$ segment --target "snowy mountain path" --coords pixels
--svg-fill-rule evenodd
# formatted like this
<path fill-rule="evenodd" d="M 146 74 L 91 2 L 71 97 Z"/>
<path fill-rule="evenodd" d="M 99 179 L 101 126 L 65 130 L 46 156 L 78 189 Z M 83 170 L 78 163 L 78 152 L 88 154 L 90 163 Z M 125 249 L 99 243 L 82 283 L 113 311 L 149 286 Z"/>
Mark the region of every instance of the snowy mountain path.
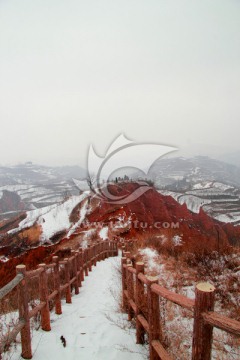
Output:
<path fill-rule="evenodd" d="M 80 294 L 72 296 L 72 304 L 66 304 L 62 300 L 62 315 L 56 315 L 51 312 L 51 332 L 45 332 L 41 330 L 34 331 L 32 340 L 33 360 L 51 360 L 55 359 L 62 360 L 86 359 L 97 360 L 137 360 L 146 359 L 143 347 L 135 344 L 135 330 L 131 328 L 131 324 L 127 320 L 127 316 L 120 312 L 118 302 L 121 288 L 119 268 L 120 262 L 120 258 L 116 257 L 107 259 L 98 263 L 84 280 L 83 285 L 80 289 Z M 19 345 L 11 358 L 13 360 L 21 359 L 20 355 L 20 349 Z M 64 347 L 60 339 L 62 335 L 66 340 L 66 347 Z"/>

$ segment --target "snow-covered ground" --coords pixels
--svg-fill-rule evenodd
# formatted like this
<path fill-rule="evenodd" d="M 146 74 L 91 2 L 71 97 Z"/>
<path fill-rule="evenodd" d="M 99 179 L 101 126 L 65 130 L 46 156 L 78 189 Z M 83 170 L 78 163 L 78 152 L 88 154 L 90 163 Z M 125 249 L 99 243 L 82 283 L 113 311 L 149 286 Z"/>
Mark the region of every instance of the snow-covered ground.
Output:
<path fill-rule="evenodd" d="M 69 217 L 75 206 L 85 199 L 88 195 L 88 191 L 80 195 L 71 197 L 63 203 L 49 206 L 42 208 L 33 210 L 27 212 L 27 217 L 22 221 L 20 223 L 18 227 L 14 229 L 9 231 L 9 235 L 23 229 L 33 226 L 35 224 L 41 225 L 42 231 L 41 237 L 41 241 L 48 240 L 52 236 L 58 232 L 67 229 L 69 230 L 69 236 L 75 231 L 76 225 L 79 226 L 84 219 L 86 212 L 85 206 L 82 210 L 80 214 L 80 221 L 76 224 L 71 224 Z M 72 232 L 70 227 L 74 227 Z"/>
<path fill-rule="evenodd" d="M 183 193 L 165 190 L 159 190 L 158 192 L 166 196 L 172 196 L 176 201 L 182 205 L 185 204 L 189 210 L 195 213 L 199 213 L 201 208 L 211 217 L 222 222 L 228 223 L 230 222 L 236 225 L 239 225 L 240 219 L 240 199 L 239 190 L 229 185 L 224 184 L 219 182 L 210 181 L 204 181 L 206 182 L 201 182 L 194 185 L 192 190 L 189 190 Z"/>
<path fill-rule="evenodd" d="M 195 288 L 198 281 L 196 275 L 196 270 L 179 261 L 174 262 L 172 258 L 160 253 L 155 249 L 150 247 L 146 247 L 138 250 L 139 254 L 141 255 L 145 265 L 145 273 L 159 276 L 159 281 L 160 285 L 175 293 L 179 293 L 193 299 L 195 298 Z M 163 332 L 169 345 L 168 351 L 174 360 L 191 360 L 193 319 L 193 314 L 190 312 L 160 297 L 161 317 L 163 328 Z M 240 349 L 238 345 L 237 338 L 232 337 L 228 334 L 218 329 L 214 328 L 213 344 L 212 351 L 212 360 L 240 360 Z M 223 256 L 214 260 L 208 260 L 209 266 L 215 268 L 220 265 L 224 269 L 217 274 L 207 276 L 203 279 L 209 282 L 217 288 L 221 287 L 224 293 L 228 295 L 230 278 L 236 279 L 236 288 L 240 275 L 240 271 L 234 273 L 232 269 L 228 269 L 225 264 L 230 260 L 230 256 L 227 261 Z M 229 309 L 226 308 L 226 302 L 223 307 L 218 299 L 215 303 L 215 311 L 231 317 L 228 313 Z M 176 236 L 171 239 L 176 246 L 181 245 L 181 236 Z M 238 304 L 238 294 L 231 294 L 231 298 L 232 303 Z M 162 238 L 163 242 L 166 239 Z"/>
<path fill-rule="evenodd" d="M 179 196 L 178 200 L 181 205 L 185 203 L 186 204 L 188 209 L 193 212 L 195 213 L 199 213 L 201 207 L 202 207 L 206 204 L 210 204 L 212 200 L 202 199 L 196 196 L 190 195 L 184 195 L 180 197 Z"/>
<path fill-rule="evenodd" d="M 108 237 L 108 227 L 103 227 L 99 232 L 99 236 L 104 240 L 106 240 Z"/>
<path fill-rule="evenodd" d="M 58 316 L 51 312 L 51 332 L 45 332 L 41 330 L 33 331 L 32 344 L 33 356 L 33 360 L 74 360 L 78 359 L 87 360 L 146 360 L 146 350 L 141 345 L 137 345 L 135 339 L 135 329 L 131 328 L 131 324 L 127 320 L 127 315 L 121 313 L 119 309 L 120 281 L 120 275 L 117 268 L 120 264 L 120 257 L 107 259 L 97 264 L 85 279 L 79 295 L 72 296 L 72 304 L 65 304 L 62 306 L 63 314 Z M 20 348 L 19 344 L 13 354 L 10 354 L 12 360 L 20 360 Z M 63 347 L 60 338 L 62 335 L 66 340 L 66 347 Z M 3 357 L 4 360 L 8 357 Z"/>

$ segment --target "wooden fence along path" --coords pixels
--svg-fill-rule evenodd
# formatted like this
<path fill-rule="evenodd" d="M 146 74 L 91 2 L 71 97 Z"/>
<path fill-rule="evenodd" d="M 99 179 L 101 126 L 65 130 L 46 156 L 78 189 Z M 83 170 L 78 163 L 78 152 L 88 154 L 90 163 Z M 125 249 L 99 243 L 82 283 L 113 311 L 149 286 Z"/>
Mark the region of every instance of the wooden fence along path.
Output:
<path fill-rule="evenodd" d="M 133 265 L 130 259 L 130 252 L 126 252 L 123 244 L 122 249 L 123 256 L 121 260 L 122 274 L 122 292 L 123 308 L 128 314 L 129 322 L 135 317 L 136 323 L 136 341 L 139 345 L 144 343 L 145 334 L 148 334 L 149 344 L 150 360 L 168 360 L 172 359 L 163 346 L 163 338 L 160 313 L 159 297 L 164 298 L 186 309 L 192 311 L 194 320 L 192 344 L 192 360 L 211 360 L 211 354 L 213 326 L 218 328 L 234 335 L 240 336 L 240 322 L 224 316 L 213 311 L 215 290 L 214 286 L 208 283 L 200 283 L 196 287 L 194 300 L 168 290 L 158 284 L 158 277 L 144 275 L 144 263 L 138 262 Z M 46 331 L 51 331 L 49 302 L 54 301 L 56 314 L 62 314 L 61 300 L 63 294 L 67 303 L 71 303 L 71 288 L 75 288 L 75 294 L 79 294 L 79 289 L 84 278 L 97 262 L 111 256 L 116 256 L 118 252 L 117 243 L 109 241 L 102 241 L 83 250 L 73 251 L 70 258 L 66 258 L 61 262 L 57 256 L 53 256 L 53 264 L 39 264 L 37 270 L 27 271 L 25 265 L 17 265 L 16 270 L 17 274 L 15 278 L 0 290 L 0 300 L 17 286 L 18 292 L 18 300 L 19 320 L 10 333 L 3 337 L 0 346 L 0 360 L 3 352 L 16 338 L 17 334 L 21 333 L 22 358 L 32 359 L 30 324 L 30 319 L 40 312 L 41 318 L 41 328 Z M 33 310 L 29 310 L 28 287 L 31 278 L 37 278 L 39 285 L 40 302 Z M 50 293 L 48 284 L 49 276 L 53 277 L 54 290 Z M 60 280 L 63 267 L 64 278 L 63 285 Z M 48 274 L 48 269 L 52 269 L 54 271 Z"/>
<path fill-rule="evenodd" d="M 144 344 L 144 335 L 148 334 L 149 344 L 150 360 L 170 360 L 172 359 L 162 345 L 163 339 L 160 314 L 159 296 L 164 298 L 186 309 L 192 311 L 194 320 L 192 344 L 192 360 L 211 360 L 211 355 L 212 339 L 213 327 L 215 327 L 237 336 L 240 336 L 240 322 L 224 316 L 213 311 L 215 290 L 214 286 L 208 283 L 200 283 L 196 286 L 195 293 L 195 300 L 187 298 L 186 296 L 175 293 L 166 289 L 158 284 L 158 277 L 148 276 L 144 275 L 144 263 L 138 262 L 133 266 L 130 257 L 130 252 L 124 251 L 123 245 L 122 270 L 122 293 L 123 307 L 128 314 L 128 320 L 131 321 L 134 317 L 136 321 L 136 340 L 138 344 Z"/>
<path fill-rule="evenodd" d="M 17 274 L 14 279 L 0 290 L 0 300 L 17 287 L 18 293 L 18 304 L 19 318 L 18 322 L 10 333 L 6 334 L 2 339 L 0 346 L 0 358 L 5 349 L 15 340 L 18 333 L 21 333 L 21 337 L 22 357 L 26 359 L 31 359 L 32 355 L 30 325 L 30 319 L 39 313 L 41 316 L 41 328 L 46 331 L 51 331 L 50 320 L 50 315 L 49 302 L 54 301 L 56 314 L 62 314 L 61 299 L 65 293 L 66 303 L 71 303 L 71 287 L 75 288 L 75 294 L 79 294 L 79 289 L 84 278 L 97 262 L 111 256 L 117 256 L 118 252 L 117 243 L 109 241 L 102 241 L 83 250 L 81 248 L 77 251 L 71 251 L 71 258 L 66 258 L 61 262 L 57 256 L 53 256 L 53 263 L 49 264 L 39 264 L 37 270 L 27 271 L 25 265 L 17 265 L 16 270 Z M 37 278 L 39 285 L 39 290 L 40 302 L 33 310 L 29 310 L 28 288 L 30 279 Z M 54 289 L 51 293 L 48 284 L 49 276 L 53 276 Z M 61 272 L 60 268 L 64 268 L 64 280 L 62 286 L 60 279 Z M 53 272 L 48 273 L 47 269 L 52 269 Z"/>

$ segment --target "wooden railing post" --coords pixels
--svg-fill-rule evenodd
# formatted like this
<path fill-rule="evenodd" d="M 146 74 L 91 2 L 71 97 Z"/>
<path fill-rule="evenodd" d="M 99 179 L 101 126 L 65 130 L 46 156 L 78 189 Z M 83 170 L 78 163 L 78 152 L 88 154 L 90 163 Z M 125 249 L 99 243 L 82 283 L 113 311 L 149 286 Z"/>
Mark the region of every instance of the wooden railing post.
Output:
<path fill-rule="evenodd" d="M 88 245 L 88 266 L 90 273 L 92 270 L 92 249 L 91 245 Z"/>
<path fill-rule="evenodd" d="M 107 259 L 106 258 L 106 241 L 105 241 L 102 243 L 103 247 L 103 260 Z"/>
<path fill-rule="evenodd" d="M 100 242 L 100 247 L 101 251 L 100 260 L 104 260 L 104 243 L 102 242 Z"/>
<path fill-rule="evenodd" d="M 192 360 L 211 360 L 212 336 L 213 328 L 210 324 L 205 324 L 202 315 L 202 313 L 209 311 L 213 311 L 214 307 L 215 287 L 207 282 L 197 284 L 195 291 L 195 297 L 194 320 L 193 334 L 192 351 Z"/>
<path fill-rule="evenodd" d="M 131 253 L 127 251 L 127 252 L 124 253 L 124 254 L 127 259 L 127 263 L 131 262 L 130 261 Z"/>
<path fill-rule="evenodd" d="M 67 287 L 66 290 L 66 303 L 72 303 L 71 297 L 71 293 L 70 276 L 70 266 L 68 258 L 66 258 L 64 259 L 65 273 L 65 283 L 69 285 Z"/>
<path fill-rule="evenodd" d="M 99 243 L 97 240 L 96 245 L 96 253 L 95 251 L 96 263 L 97 263 L 99 259 Z"/>
<path fill-rule="evenodd" d="M 102 260 L 104 260 L 106 255 L 105 252 L 105 242 L 102 241 L 101 243 L 102 247 Z"/>
<path fill-rule="evenodd" d="M 152 341 L 162 339 L 161 329 L 160 324 L 160 313 L 159 300 L 159 296 L 151 291 L 151 285 L 153 284 L 157 284 L 158 282 L 158 277 L 147 276 L 148 283 L 147 286 L 148 307 L 148 311 L 149 333 L 149 344 L 150 356 L 150 360 L 158 360 L 159 358 L 152 345 Z"/>
<path fill-rule="evenodd" d="M 114 244 L 115 248 L 115 252 L 114 255 L 117 256 L 118 256 L 118 245 L 116 241 Z"/>
<path fill-rule="evenodd" d="M 133 277 L 133 273 L 132 273 L 129 271 L 128 270 L 129 267 L 133 267 L 132 266 L 131 264 L 127 264 L 127 285 L 128 297 L 128 301 L 130 300 L 134 300 L 134 288 Z M 131 321 L 134 317 L 134 312 L 129 303 L 128 305 L 128 321 Z"/>
<path fill-rule="evenodd" d="M 61 300 L 60 285 L 60 281 L 59 264 L 59 260 L 58 256 L 53 256 L 53 262 L 55 263 L 54 270 L 54 287 L 57 292 L 57 294 L 55 298 L 55 313 L 59 315 L 62 314 Z"/>
<path fill-rule="evenodd" d="M 76 259 L 77 275 L 78 287 L 80 288 L 82 286 L 81 281 L 81 273 L 80 258 L 80 251 L 76 251 Z"/>
<path fill-rule="evenodd" d="M 96 266 L 97 265 L 98 253 L 98 243 L 96 242 L 94 246 L 94 265 Z"/>
<path fill-rule="evenodd" d="M 46 331 L 50 331 L 51 330 L 50 321 L 50 314 L 48 296 L 48 285 L 46 268 L 46 264 L 38 264 L 38 268 L 42 268 L 44 270 L 40 273 L 39 278 L 39 288 L 40 300 L 41 302 L 45 302 L 45 306 L 41 309 L 41 324 L 42 330 Z"/>
<path fill-rule="evenodd" d="M 76 277 L 76 280 L 74 282 L 74 287 L 76 296 L 78 293 L 79 295 L 78 275 L 77 277 L 77 252 L 73 250 L 72 249 L 71 254 L 74 258 L 72 261 L 73 277 Z"/>
<path fill-rule="evenodd" d="M 102 244 L 100 240 L 99 243 L 99 254 L 98 261 L 101 261 L 102 259 Z"/>
<path fill-rule="evenodd" d="M 111 242 L 111 255 L 113 258 L 116 254 L 116 250 L 115 245 L 117 243 Z"/>
<path fill-rule="evenodd" d="M 107 240 L 106 239 L 104 243 L 105 247 L 105 255 L 104 259 L 105 259 L 109 257 L 109 241 Z"/>
<path fill-rule="evenodd" d="M 110 245 L 109 240 L 107 240 L 105 241 L 106 251 L 106 257 L 104 258 L 109 258 L 110 256 Z"/>
<path fill-rule="evenodd" d="M 81 247 L 79 250 L 79 255 L 80 271 L 80 277 L 82 283 L 84 280 L 84 259 L 83 250 Z"/>
<path fill-rule="evenodd" d="M 106 248 L 106 257 L 107 259 L 110 255 L 110 249 L 109 244 L 109 240 L 107 240 L 105 241 L 106 245 L 105 244 Z"/>
<path fill-rule="evenodd" d="M 135 293 L 136 313 L 136 340 L 137 344 L 144 344 L 144 334 L 145 332 L 143 327 L 138 319 L 138 315 L 142 314 L 142 310 L 144 295 L 144 283 L 138 279 L 138 275 L 139 273 L 143 273 L 144 275 L 144 263 L 142 262 L 137 262 L 136 265 L 136 284 Z"/>
<path fill-rule="evenodd" d="M 96 267 L 96 258 L 97 246 L 95 243 L 92 248 L 93 262 L 92 261 L 94 267 L 95 265 Z"/>
<path fill-rule="evenodd" d="M 24 265 L 17 265 L 16 270 L 17 274 L 21 273 L 24 277 L 24 279 L 19 283 L 18 288 L 18 299 L 19 319 L 22 320 L 22 318 L 25 322 L 25 324 L 21 331 L 21 340 L 22 354 L 21 354 L 24 359 L 31 359 L 32 357 L 31 342 L 30 321 L 29 315 L 28 300 L 27 280 L 26 275 L 26 266 Z"/>
<path fill-rule="evenodd" d="M 109 257 L 113 257 L 113 242 L 112 241 L 108 241 L 108 245 L 109 249 L 108 255 Z"/>
<path fill-rule="evenodd" d="M 124 291 L 127 290 L 127 285 L 126 280 L 127 282 L 126 275 L 126 268 L 125 270 L 124 266 L 127 262 L 127 259 L 123 257 L 121 260 L 122 279 L 122 303 L 123 311 L 127 312 L 127 300 Z"/>
<path fill-rule="evenodd" d="M 84 249 L 83 253 L 84 265 L 85 276 L 88 276 L 88 249 L 86 249 L 88 248 Z"/>
<path fill-rule="evenodd" d="M 98 261 L 101 261 L 102 259 L 102 244 L 100 240 L 98 246 L 99 244 L 99 252 Z"/>

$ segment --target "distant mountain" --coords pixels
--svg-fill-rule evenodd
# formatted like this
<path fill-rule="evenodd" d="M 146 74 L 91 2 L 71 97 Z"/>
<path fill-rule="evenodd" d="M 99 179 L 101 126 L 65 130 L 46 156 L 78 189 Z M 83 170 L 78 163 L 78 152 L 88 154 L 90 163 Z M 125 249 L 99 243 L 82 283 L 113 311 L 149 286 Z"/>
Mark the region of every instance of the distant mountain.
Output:
<path fill-rule="evenodd" d="M 236 151 L 237 152 L 228 153 L 220 156 L 222 157 L 219 157 L 219 160 L 223 161 L 227 163 L 232 164 L 236 166 L 240 167 L 240 151 Z"/>
<path fill-rule="evenodd" d="M 199 156 L 192 158 L 177 157 L 175 158 L 166 158 L 157 160 L 150 169 L 149 176 L 158 186 L 162 187 L 166 185 L 168 186 L 171 184 L 177 186 L 178 182 L 181 187 L 181 181 L 184 181 L 188 183 L 193 184 L 203 181 L 215 181 L 234 186 L 240 186 L 240 167 L 207 157 L 208 156 Z"/>
<path fill-rule="evenodd" d="M 64 180 L 66 181 L 71 179 L 74 177 L 82 178 L 86 175 L 86 171 L 79 166 L 71 166 L 53 167 L 49 167 L 40 165 L 36 165 L 31 163 L 24 164 L 12 166 L 0 166 L 0 186 L 8 185 L 27 184 L 39 184 L 44 184 L 62 181 Z"/>
<path fill-rule="evenodd" d="M 154 163 L 148 175 L 149 178 L 154 181 L 155 185 L 159 190 L 163 194 L 172 196 L 181 204 L 185 203 L 191 211 L 198 213 L 201 207 L 209 216 L 226 223 L 230 222 L 236 225 L 240 224 L 240 168 L 230 164 L 204 156 L 198 156 L 193 158 L 185 158 L 181 157 L 177 158 L 160 159 Z"/>
<path fill-rule="evenodd" d="M 231 222 L 236 225 L 240 223 L 240 167 L 235 166 L 221 161 L 204 156 L 198 156 L 193 158 L 177 157 L 164 158 L 156 161 L 152 166 L 147 177 L 153 181 L 157 189 L 163 194 L 168 194 L 172 196 L 181 204 L 185 203 L 191 211 L 198 213 L 201 207 L 210 216 L 223 222 Z M 0 199 L 2 198 L 4 190 L 18 195 L 21 205 L 16 206 L 15 212 L 12 205 L 15 202 L 6 200 L 0 214 L 0 220 L 6 219 L 15 216 L 24 211 L 47 206 L 63 202 L 71 195 L 78 195 L 80 190 L 88 190 L 88 185 L 83 180 L 86 176 L 86 171 L 80 167 L 76 166 L 50 167 L 37 165 L 31 163 L 27 163 L 23 165 L 4 167 L 0 167 Z M 137 179 L 147 178 L 142 172 L 137 172 L 130 178 Z M 13 195 L 9 197 L 13 200 Z"/>
<path fill-rule="evenodd" d="M 13 166 L 0 166 L 0 201 L 5 191 L 17 194 L 20 198 L 21 206 L 19 210 L 19 206 L 15 208 L 16 213 L 15 213 L 10 201 L 9 203 L 11 206 L 7 206 L 5 200 L 5 206 L 1 208 L 0 219 L 8 218 L 17 214 L 20 210 L 24 211 L 51 205 L 61 202 L 69 196 L 78 194 L 79 190 L 73 180 L 73 178 L 81 179 L 86 177 L 86 172 L 82 167 L 77 166 L 48 167 L 29 163 Z M 25 208 L 22 204 L 25 203 Z"/>

